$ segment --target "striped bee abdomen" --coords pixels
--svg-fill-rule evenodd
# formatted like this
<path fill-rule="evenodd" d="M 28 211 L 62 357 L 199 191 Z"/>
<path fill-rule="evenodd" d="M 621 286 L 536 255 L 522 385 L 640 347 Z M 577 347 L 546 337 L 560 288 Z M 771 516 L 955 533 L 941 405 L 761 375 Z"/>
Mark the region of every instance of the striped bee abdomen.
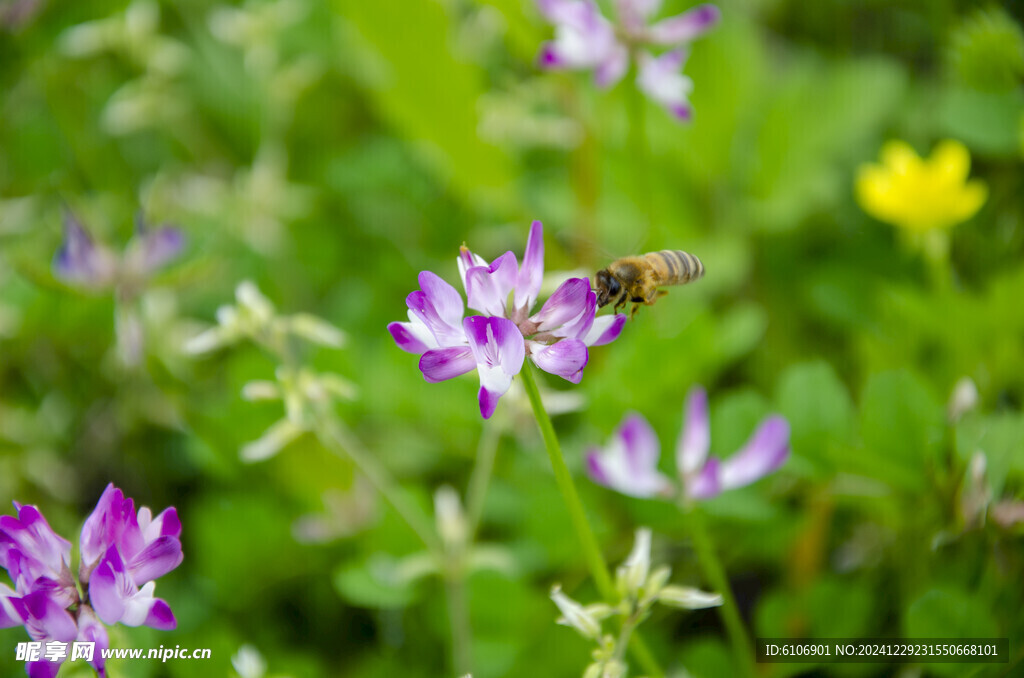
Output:
<path fill-rule="evenodd" d="M 701 261 L 695 256 L 687 252 L 679 250 L 663 250 L 644 255 L 657 274 L 655 284 L 660 286 L 667 285 L 680 285 L 695 281 L 702 277 L 704 273 L 704 267 Z"/>

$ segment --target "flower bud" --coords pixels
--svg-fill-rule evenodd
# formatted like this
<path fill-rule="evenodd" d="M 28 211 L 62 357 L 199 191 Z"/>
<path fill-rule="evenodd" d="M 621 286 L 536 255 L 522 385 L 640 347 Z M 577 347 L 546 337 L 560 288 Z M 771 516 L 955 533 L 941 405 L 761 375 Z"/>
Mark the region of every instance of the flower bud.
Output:
<path fill-rule="evenodd" d="M 618 584 L 624 595 L 635 598 L 647 579 L 650 566 L 650 552 L 652 532 L 649 528 L 639 528 L 636 532 L 634 547 L 628 558 L 617 570 Z"/>
<path fill-rule="evenodd" d="M 581 605 L 561 592 L 560 586 L 556 585 L 551 590 L 550 596 L 561 612 L 563 616 L 558 619 L 557 623 L 572 627 L 586 638 L 596 641 L 600 639 L 601 629 L 600 622 Z"/>
<path fill-rule="evenodd" d="M 435 493 L 434 499 L 435 507 L 435 517 L 439 535 L 448 550 L 460 550 L 465 546 L 468 536 L 468 526 L 459 497 L 455 490 L 449 486 L 441 486 Z"/>
<path fill-rule="evenodd" d="M 671 585 L 663 588 L 658 596 L 659 602 L 667 606 L 688 609 L 701 609 L 723 605 L 723 598 L 721 594 L 705 592 L 695 588 Z"/>

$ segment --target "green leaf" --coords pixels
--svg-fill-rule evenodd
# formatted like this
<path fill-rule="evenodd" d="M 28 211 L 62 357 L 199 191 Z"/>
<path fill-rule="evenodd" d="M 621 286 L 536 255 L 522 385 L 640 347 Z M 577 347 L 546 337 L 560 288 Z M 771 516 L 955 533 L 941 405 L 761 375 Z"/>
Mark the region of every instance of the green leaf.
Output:
<path fill-rule="evenodd" d="M 1000 497 L 1007 475 L 1011 472 L 1024 473 L 1024 416 L 1013 413 L 1001 413 L 989 416 L 967 416 L 957 426 L 955 435 L 957 456 L 966 464 L 977 450 L 985 454 L 987 462 L 987 475 L 994 497 Z"/>
<path fill-rule="evenodd" d="M 484 91 L 484 70 L 469 60 L 459 58 L 452 52 L 451 20 L 445 13 L 444 3 L 431 2 L 336 0 L 335 7 L 353 30 L 351 36 L 357 44 L 350 50 L 373 64 L 354 64 L 353 73 L 365 81 L 367 94 L 386 120 L 392 124 L 423 153 L 429 164 L 470 198 L 502 198 L 513 181 L 510 159 L 500 148 L 482 142 L 477 134 L 477 101 Z"/>
<path fill-rule="evenodd" d="M 904 637 L 911 638 L 975 638 L 1000 636 L 999 629 L 988 606 L 980 597 L 961 589 L 952 587 L 930 589 L 910 604 L 903 619 Z M 942 676 L 963 676 L 965 665 L 955 663 L 929 664 L 929 671 Z"/>
<path fill-rule="evenodd" d="M 852 180 L 847 165 L 861 156 L 863 145 L 879 133 L 884 122 L 901 101 L 907 76 L 895 62 L 881 59 L 849 61 L 830 64 L 806 58 L 794 61 L 790 71 L 777 76 L 771 99 L 761 107 L 761 123 L 749 154 L 751 159 L 749 191 L 752 199 L 748 207 L 748 219 L 762 228 L 780 230 L 794 229 L 803 217 L 824 206 L 834 204 L 849 193 Z"/>
<path fill-rule="evenodd" d="M 876 374 L 869 378 L 862 397 L 861 432 L 864 445 L 863 454 L 849 457 L 850 469 L 885 481 L 906 489 L 920 490 L 925 487 L 929 465 L 937 455 L 943 434 L 944 412 L 918 377 L 908 371 L 902 370 Z"/>
<path fill-rule="evenodd" d="M 791 441 L 793 452 L 822 463 L 834 458 L 838 450 L 853 443 L 856 413 L 852 401 L 845 386 L 828 363 L 819 360 L 791 366 L 781 377 L 778 385 L 776 399 L 782 414 L 787 418 L 791 427 Z"/>
<path fill-rule="evenodd" d="M 339 567 L 334 576 L 334 585 L 338 592 L 352 604 L 363 607 L 379 609 L 401 608 L 413 603 L 417 595 L 417 589 L 398 573 L 397 564 L 389 558 L 372 556 L 365 561 Z"/>
<path fill-rule="evenodd" d="M 973 149 L 985 153 L 1007 157 L 1016 156 L 1019 151 L 1019 121 L 1024 109 L 1024 94 L 1017 90 L 1001 93 L 982 92 L 964 87 L 947 90 L 938 109 L 938 120 L 940 129 L 944 134 L 960 139 Z"/>

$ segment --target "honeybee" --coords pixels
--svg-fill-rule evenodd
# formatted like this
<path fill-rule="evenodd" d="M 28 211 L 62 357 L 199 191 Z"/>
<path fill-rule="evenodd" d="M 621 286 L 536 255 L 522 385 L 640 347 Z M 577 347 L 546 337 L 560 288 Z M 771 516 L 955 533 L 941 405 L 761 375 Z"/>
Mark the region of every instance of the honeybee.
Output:
<path fill-rule="evenodd" d="M 696 256 L 680 250 L 663 250 L 638 256 L 624 257 L 613 262 L 607 268 L 596 273 L 596 286 L 598 308 L 613 302 L 616 312 L 628 302 L 634 303 L 630 317 L 635 315 L 641 303 L 651 305 L 661 296 L 667 294 L 667 290 L 658 290 L 660 286 L 679 285 L 694 282 L 704 275 L 704 266 Z"/>

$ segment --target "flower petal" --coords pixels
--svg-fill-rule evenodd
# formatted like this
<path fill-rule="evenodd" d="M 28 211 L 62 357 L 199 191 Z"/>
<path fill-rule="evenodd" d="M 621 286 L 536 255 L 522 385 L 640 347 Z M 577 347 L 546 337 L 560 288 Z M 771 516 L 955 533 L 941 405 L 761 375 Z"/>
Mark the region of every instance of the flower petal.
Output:
<path fill-rule="evenodd" d="M 520 372 L 525 358 L 525 343 L 519 330 L 513 322 L 505 318 L 478 316 L 472 316 L 464 319 L 464 326 L 481 380 L 481 388 L 478 395 L 482 416 L 486 419 L 493 414 L 497 401 L 511 386 L 512 377 Z"/>
<path fill-rule="evenodd" d="M 116 276 L 118 265 L 117 258 L 105 247 L 95 244 L 82 225 L 72 213 L 68 212 L 64 215 L 65 238 L 62 245 L 55 256 L 53 264 L 56 276 L 69 283 L 98 289 L 112 284 Z"/>
<path fill-rule="evenodd" d="M 497 317 L 473 316 L 466 318 L 463 323 L 472 353 L 478 365 L 490 367 L 501 367 L 506 374 L 513 376 L 521 370 L 525 355 L 525 343 L 517 326 L 509 319 Z"/>
<path fill-rule="evenodd" d="M 587 470 L 593 480 L 627 495 L 645 498 L 668 492 L 671 487 L 670 481 L 657 470 L 659 447 L 656 436 L 644 418 L 636 413 L 626 417 L 605 450 L 589 450 L 587 457 Z"/>
<path fill-rule="evenodd" d="M 21 605 L 19 610 L 25 619 L 25 627 L 31 637 L 35 640 L 55 640 L 66 643 L 73 641 L 77 634 L 77 628 L 73 619 L 68 612 L 45 592 L 37 591 L 24 596 L 20 599 Z"/>
<path fill-rule="evenodd" d="M 165 574 L 176 568 L 183 560 L 181 542 L 174 536 L 161 536 L 150 543 L 140 552 L 129 560 L 126 566 L 136 585 L 140 586 Z"/>
<path fill-rule="evenodd" d="M 631 414 L 626 417 L 618 430 L 616 434 L 624 446 L 625 457 L 630 469 L 637 472 L 654 467 L 660 455 L 660 445 L 656 435 L 645 418 L 638 414 Z"/>
<path fill-rule="evenodd" d="M 652 25 L 647 31 L 647 37 L 649 41 L 655 44 L 668 46 L 681 44 L 695 39 L 715 26 L 721 18 L 721 13 L 715 5 L 705 4 L 693 8 L 679 15 L 665 19 Z"/>
<path fill-rule="evenodd" d="M 424 353 L 419 362 L 419 368 L 428 382 L 435 383 L 449 379 L 472 371 L 476 366 L 471 349 L 467 346 L 432 349 Z"/>
<path fill-rule="evenodd" d="M 489 265 L 487 261 L 472 252 L 464 245 L 463 245 L 457 258 L 457 265 L 464 290 L 468 290 L 467 286 L 466 275 L 467 271 L 471 268 L 479 266 L 486 267 Z"/>
<path fill-rule="evenodd" d="M 130 499 L 126 501 L 122 491 L 109 482 L 95 508 L 83 525 L 80 538 L 81 565 L 80 569 L 83 581 L 88 582 L 88 574 L 104 554 L 109 546 L 119 541 L 134 509 L 134 504 Z"/>
<path fill-rule="evenodd" d="M 493 415 L 498 401 L 502 395 L 507 392 L 511 385 L 513 378 L 497 367 L 485 367 L 481 366 L 479 370 L 481 383 L 478 393 L 478 399 L 481 415 L 484 419 L 488 419 Z"/>
<path fill-rule="evenodd" d="M 587 333 L 582 339 L 587 346 L 601 346 L 612 342 L 617 339 L 625 325 L 626 319 L 626 314 L 615 314 L 596 317 Z"/>
<path fill-rule="evenodd" d="M 684 426 L 677 444 L 676 453 L 676 462 L 679 473 L 685 476 L 693 473 L 702 466 L 707 456 L 710 446 L 710 430 L 706 390 L 699 386 L 695 386 L 688 395 L 684 407 Z"/>
<path fill-rule="evenodd" d="M 510 251 L 495 259 L 488 267 L 476 267 L 469 269 L 466 273 L 467 301 L 469 307 L 487 315 L 506 316 L 506 304 L 509 294 L 515 287 L 518 275 L 518 265 L 515 255 Z"/>
<path fill-rule="evenodd" d="M 783 417 L 776 415 L 765 420 L 754 433 L 750 440 L 741 450 L 722 463 L 721 474 L 721 484 L 723 489 L 730 489 L 747 485 L 775 470 L 785 462 L 789 454 L 789 424 Z"/>
<path fill-rule="evenodd" d="M 14 504 L 18 511 L 18 517 L 8 516 L 0 516 L 0 566 L 10 571 L 14 568 L 22 573 L 29 582 L 43 575 L 62 582 L 70 577 L 63 576 L 70 562 L 71 543 L 54 532 L 44 517 L 34 505 L 21 505 L 16 502 Z M 12 562 L 16 557 L 21 561 L 16 565 Z"/>
<path fill-rule="evenodd" d="M 441 316 L 430 297 L 425 291 L 417 290 L 407 296 L 406 302 L 410 312 L 416 321 L 423 323 L 434 337 L 439 346 L 454 346 L 465 343 L 458 322 L 454 325 L 450 324 Z"/>
<path fill-rule="evenodd" d="M 145 275 L 150 274 L 179 256 L 184 248 L 185 242 L 185 235 L 180 229 L 170 226 L 163 226 L 156 229 L 148 229 L 140 214 L 137 220 L 137 230 L 136 235 L 129 247 L 127 256 L 130 264 L 137 273 Z"/>
<path fill-rule="evenodd" d="M 104 651 L 109 649 L 109 638 L 106 628 L 100 621 L 93 610 L 87 605 L 81 605 L 77 616 L 78 628 L 78 634 L 75 642 L 90 642 L 95 644 L 93 658 L 90 663 L 101 677 L 105 675 L 104 668 L 105 662 Z"/>
<path fill-rule="evenodd" d="M 572 278 L 562 283 L 544 304 L 538 313 L 531 316 L 530 320 L 537 324 L 537 332 L 546 332 L 559 328 L 566 323 L 581 316 L 586 309 L 588 294 L 591 292 L 589 282 L 586 278 Z"/>
<path fill-rule="evenodd" d="M 692 110 L 688 100 L 688 96 L 693 87 L 692 81 L 679 72 L 686 58 L 686 50 L 678 49 L 666 53 L 656 58 L 643 51 L 638 56 L 639 66 L 637 78 L 637 85 L 647 96 L 670 112 L 677 120 L 688 121 L 692 116 Z"/>
<path fill-rule="evenodd" d="M 458 326 L 461 322 L 464 311 L 464 307 L 461 296 L 455 288 L 437 275 L 430 271 L 422 271 L 418 277 L 420 288 L 429 300 L 439 316 L 447 325 Z"/>
<path fill-rule="evenodd" d="M 685 487 L 687 496 L 694 499 L 707 499 L 717 496 L 723 489 L 721 481 L 721 461 L 714 457 L 710 457 L 699 472 L 693 475 L 684 476 Z"/>
<path fill-rule="evenodd" d="M 629 50 L 621 44 L 616 43 L 610 50 L 608 54 L 595 68 L 594 78 L 596 86 L 603 89 L 611 87 L 618 83 L 627 72 L 629 64 Z"/>
<path fill-rule="evenodd" d="M 643 29 L 650 17 L 654 15 L 660 8 L 663 0 L 617 0 L 615 4 L 619 21 L 627 31 L 637 35 Z"/>
<path fill-rule="evenodd" d="M 598 66 L 610 58 L 618 46 L 612 24 L 605 18 L 592 0 L 539 0 L 538 5 L 542 13 L 556 28 L 556 39 L 543 47 L 538 64 L 545 68 L 587 69 Z"/>
<path fill-rule="evenodd" d="M 5 584 L 0 583 L 0 629 L 23 625 L 22 615 L 18 612 L 17 607 L 10 599 L 17 598 L 19 594 Z"/>
<path fill-rule="evenodd" d="M 562 377 L 573 383 L 579 383 L 582 377 L 582 371 L 589 359 L 588 349 L 584 343 L 578 339 L 566 338 L 549 345 L 545 345 L 537 342 L 531 342 L 531 359 L 538 367 L 546 372 Z"/>
<path fill-rule="evenodd" d="M 410 322 L 392 322 L 387 326 L 387 330 L 392 336 L 399 348 L 406 352 L 414 354 L 421 355 L 431 348 L 438 348 L 438 342 L 427 326 L 414 316 L 414 320 Z"/>
<path fill-rule="evenodd" d="M 90 578 L 88 587 L 90 604 L 97 615 L 105 624 L 112 625 L 121 620 L 125 611 L 125 598 L 136 593 L 138 589 L 127 576 L 122 559 L 115 546 L 111 546 L 103 557 Z"/>
<path fill-rule="evenodd" d="M 149 520 L 150 511 L 149 507 L 142 507 L 138 514 L 138 523 L 146 541 L 150 542 L 161 536 L 169 536 L 179 538 L 182 531 L 182 526 L 177 511 L 175 507 L 168 507 L 158 515 L 155 519 Z"/>
<path fill-rule="evenodd" d="M 543 227 L 541 221 L 534 221 L 531 226 L 522 264 L 518 272 L 514 298 L 514 305 L 516 309 L 524 309 L 527 313 L 535 302 L 540 291 L 544 269 L 544 256 Z"/>

